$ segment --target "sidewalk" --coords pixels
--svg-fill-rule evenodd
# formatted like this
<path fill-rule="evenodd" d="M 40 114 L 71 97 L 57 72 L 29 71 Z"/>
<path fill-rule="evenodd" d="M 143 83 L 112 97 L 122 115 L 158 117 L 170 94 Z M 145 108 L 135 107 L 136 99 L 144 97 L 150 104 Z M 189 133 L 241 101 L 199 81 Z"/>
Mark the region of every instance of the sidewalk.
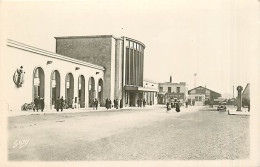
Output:
<path fill-rule="evenodd" d="M 243 115 L 250 116 L 250 112 L 248 112 L 248 108 L 242 108 L 241 111 L 236 111 L 237 109 L 237 107 L 231 107 L 233 108 L 229 107 L 231 108 L 227 108 L 228 115 Z"/>
<path fill-rule="evenodd" d="M 144 109 L 160 108 L 164 108 L 164 106 L 160 105 L 156 105 L 150 106 L 148 105 L 144 107 L 131 107 L 117 108 L 119 109 L 112 108 L 108 110 L 104 107 L 98 107 L 98 109 L 93 110 L 93 108 L 84 108 L 68 109 L 64 109 L 61 113 L 60 109 L 58 113 L 55 109 L 44 110 L 43 113 L 40 109 L 38 112 L 32 110 L 24 111 L 7 111 L 8 115 L 8 117 L 18 116 L 25 115 L 37 115 L 54 114 L 72 113 L 90 112 L 92 112 L 113 111 L 131 110 L 142 109 L 146 110 Z"/>

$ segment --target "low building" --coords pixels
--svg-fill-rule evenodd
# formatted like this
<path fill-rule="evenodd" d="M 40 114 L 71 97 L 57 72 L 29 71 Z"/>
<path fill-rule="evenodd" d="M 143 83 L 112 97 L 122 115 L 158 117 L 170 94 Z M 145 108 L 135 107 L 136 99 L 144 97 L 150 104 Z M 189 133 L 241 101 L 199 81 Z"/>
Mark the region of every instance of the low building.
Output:
<path fill-rule="evenodd" d="M 143 98 L 146 102 L 147 105 L 154 105 L 158 104 L 158 100 L 157 99 L 159 90 L 158 88 L 159 84 L 157 82 L 146 79 L 144 79 L 143 83 L 143 87 L 147 89 L 146 90 L 144 93 Z"/>
<path fill-rule="evenodd" d="M 183 104 L 186 100 L 187 89 L 186 84 L 185 82 L 176 83 L 172 83 L 172 79 L 170 76 L 170 82 L 160 83 L 159 84 L 158 102 L 158 104 L 165 104 L 171 99 L 177 98 L 180 102 L 183 106 Z"/>
<path fill-rule="evenodd" d="M 44 99 L 45 105 L 45 109 L 54 109 L 56 99 L 63 96 L 66 102 L 70 104 L 70 107 L 77 108 L 86 108 L 91 106 L 91 101 L 95 98 L 102 102 L 104 98 L 103 93 L 105 67 L 98 65 L 96 65 L 58 54 L 31 46 L 12 40 L 7 40 L 5 51 L 3 57 L 5 62 L 1 62 L 1 81 L 1 89 L 6 90 L 1 101 L 2 105 L 9 111 L 21 111 L 21 107 L 26 103 L 29 104 L 33 102 L 35 97 L 38 97 Z"/>
<path fill-rule="evenodd" d="M 191 105 L 205 105 L 214 104 L 214 101 L 220 97 L 221 97 L 221 94 L 211 90 L 205 87 L 199 86 L 197 87 L 192 89 L 188 91 L 188 104 Z"/>

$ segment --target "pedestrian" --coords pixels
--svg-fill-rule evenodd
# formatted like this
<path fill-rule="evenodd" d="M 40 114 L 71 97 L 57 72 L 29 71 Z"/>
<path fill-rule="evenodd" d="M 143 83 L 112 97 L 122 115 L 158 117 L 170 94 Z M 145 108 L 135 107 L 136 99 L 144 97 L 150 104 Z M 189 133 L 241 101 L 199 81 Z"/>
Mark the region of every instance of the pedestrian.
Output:
<path fill-rule="evenodd" d="M 143 99 L 143 107 L 145 107 L 146 103 L 145 99 Z"/>
<path fill-rule="evenodd" d="M 121 98 L 120 103 L 120 108 L 123 108 L 123 100 Z"/>
<path fill-rule="evenodd" d="M 114 99 L 114 108 L 116 108 L 116 99 Z"/>
<path fill-rule="evenodd" d="M 62 96 L 59 101 L 60 105 L 59 103 L 61 111 L 62 113 L 64 106 L 64 101 L 63 96 Z"/>
<path fill-rule="evenodd" d="M 94 111 L 95 108 L 95 98 L 93 98 L 91 103 Z"/>
<path fill-rule="evenodd" d="M 39 101 L 39 96 L 36 96 L 34 99 L 34 106 L 33 111 L 37 110 L 38 113 Z"/>
<path fill-rule="evenodd" d="M 57 112 L 59 112 L 60 104 L 60 100 L 58 96 L 55 102 L 55 107 Z"/>
<path fill-rule="evenodd" d="M 176 103 L 176 107 L 175 105 L 176 109 L 175 108 L 176 112 L 180 112 L 180 108 L 179 103 Z"/>
<path fill-rule="evenodd" d="M 170 109 L 171 111 L 170 103 L 168 101 L 166 104 L 167 109 L 166 111 L 167 113 Z"/>
<path fill-rule="evenodd" d="M 39 104 L 40 102 L 41 111 L 43 112 L 45 106 L 44 99 L 45 98 L 40 98 Z"/>
<path fill-rule="evenodd" d="M 97 111 L 98 105 L 98 101 L 99 100 L 95 99 L 94 104 Z"/>
<path fill-rule="evenodd" d="M 111 99 L 108 99 L 109 105 L 109 109 L 111 109 L 111 105 L 112 105 Z"/>
<path fill-rule="evenodd" d="M 188 102 L 186 100 L 185 105 L 186 103 L 186 108 L 188 108 Z"/>
<path fill-rule="evenodd" d="M 115 102 L 115 108 L 118 109 L 118 99 L 116 99 Z"/>
<path fill-rule="evenodd" d="M 105 105 L 108 111 L 109 107 L 109 101 L 107 97 L 105 104 L 106 103 Z"/>
<path fill-rule="evenodd" d="M 142 99 L 139 100 L 140 106 L 141 108 L 142 106 L 142 102 L 143 104 Z"/>

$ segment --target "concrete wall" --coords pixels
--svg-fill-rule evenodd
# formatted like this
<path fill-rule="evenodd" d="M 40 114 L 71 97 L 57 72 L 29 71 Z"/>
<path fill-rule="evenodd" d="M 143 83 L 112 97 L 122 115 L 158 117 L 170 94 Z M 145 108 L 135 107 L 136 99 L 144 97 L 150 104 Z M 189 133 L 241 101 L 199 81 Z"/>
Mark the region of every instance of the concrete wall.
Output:
<path fill-rule="evenodd" d="M 4 97 L 1 101 L 2 105 L 4 105 L 6 109 L 14 111 L 21 111 L 21 106 L 25 103 L 29 103 L 33 101 L 33 75 L 34 71 L 37 67 L 41 67 L 43 69 L 45 78 L 44 83 L 44 88 L 45 108 L 50 110 L 51 98 L 51 75 L 54 70 L 59 71 L 60 75 L 60 96 L 65 97 L 65 78 L 67 73 L 72 73 L 74 80 L 74 97 L 78 97 L 78 77 L 82 74 L 85 78 L 85 91 L 86 89 L 85 98 L 85 107 L 88 107 L 88 81 L 90 77 L 94 77 L 95 81 L 96 87 L 99 79 L 104 79 L 104 74 L 102 70 L 97 69 L 74 63 L 50 57 L 40 54 L 32 53 L 32 51 L 28 51 L 20 49 L 14 47 L 6 46 L 4 51 L 5 55 L 3 55 L 6 63 L 1 63 L 1 80 L 5 82 L 2 82 L 3 90 L 5 90 Z M 13 80 L 14 72 L 21 66 L 23 66 L 24 76 L 24 84 L 18 89 Z M 79 71 L 74 69 L 79 66 Z M 51 61 L 51 64 L 47 64 L 47 61 Z M 78 108 L 78 104 L 73 104 L 76 105 Z M 96 74 L 97 71 L 100 74 Z"/>
<path fill-rule="evenodd" d="M 101 36 L 97 37 L 93 36 L 95 37 L 77 37 L 73 38 L 69 37 L 67 38 L 56 38 L 56 52 L 63 55 L 81 60 L 105 67 L 104 80 L 104 99 L 109 98 L 114 99 L 114 90 L 115 86 L 114 85 L 115 63 L 115 42 L 112 37 L 113 36 Z"/>

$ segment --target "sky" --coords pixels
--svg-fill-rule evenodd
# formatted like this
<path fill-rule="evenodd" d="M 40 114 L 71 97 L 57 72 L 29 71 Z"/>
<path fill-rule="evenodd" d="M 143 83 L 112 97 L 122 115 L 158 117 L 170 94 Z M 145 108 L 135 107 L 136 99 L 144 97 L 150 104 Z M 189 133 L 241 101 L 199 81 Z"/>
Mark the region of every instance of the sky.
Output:
<path fill-rule="evenodd" d="M 104 0 L 100 1 L 88 0 L 90 1 L 67 2 L 69 1 L 43 2 L 0 2 L 0 27 L 2 27 L 0 31 L 2 39 L 10 39 L 50 51 L 55 52 L 55 41 L 54 37 L 61 36 L 108 35 L 113 35 L 117 37 L 126 36 L 143 42 L 146 46 L 145 50 L 144 77 L 157 82 L 168 82 L 171 74 L 174 82 L 186 82 L 190 90 L 196 86 L 205 86 L 210 89 L 220 93 L 225 97 L 233 97 L 233 87 L 240 85 L 244 87 L 249 83 L 254 76 L 252 73 L 255 69 L 250 66 L 256 59 L 253 55 L 258 47 L 251 41 L 256 27 L 255 22 L 252 16 L 259 15 L 257 8 L 253 3 L 231 0 L 136 0 L 131 1 L 121 0 Z M 197 73 L 196 79 L 193 75 Z"/>

